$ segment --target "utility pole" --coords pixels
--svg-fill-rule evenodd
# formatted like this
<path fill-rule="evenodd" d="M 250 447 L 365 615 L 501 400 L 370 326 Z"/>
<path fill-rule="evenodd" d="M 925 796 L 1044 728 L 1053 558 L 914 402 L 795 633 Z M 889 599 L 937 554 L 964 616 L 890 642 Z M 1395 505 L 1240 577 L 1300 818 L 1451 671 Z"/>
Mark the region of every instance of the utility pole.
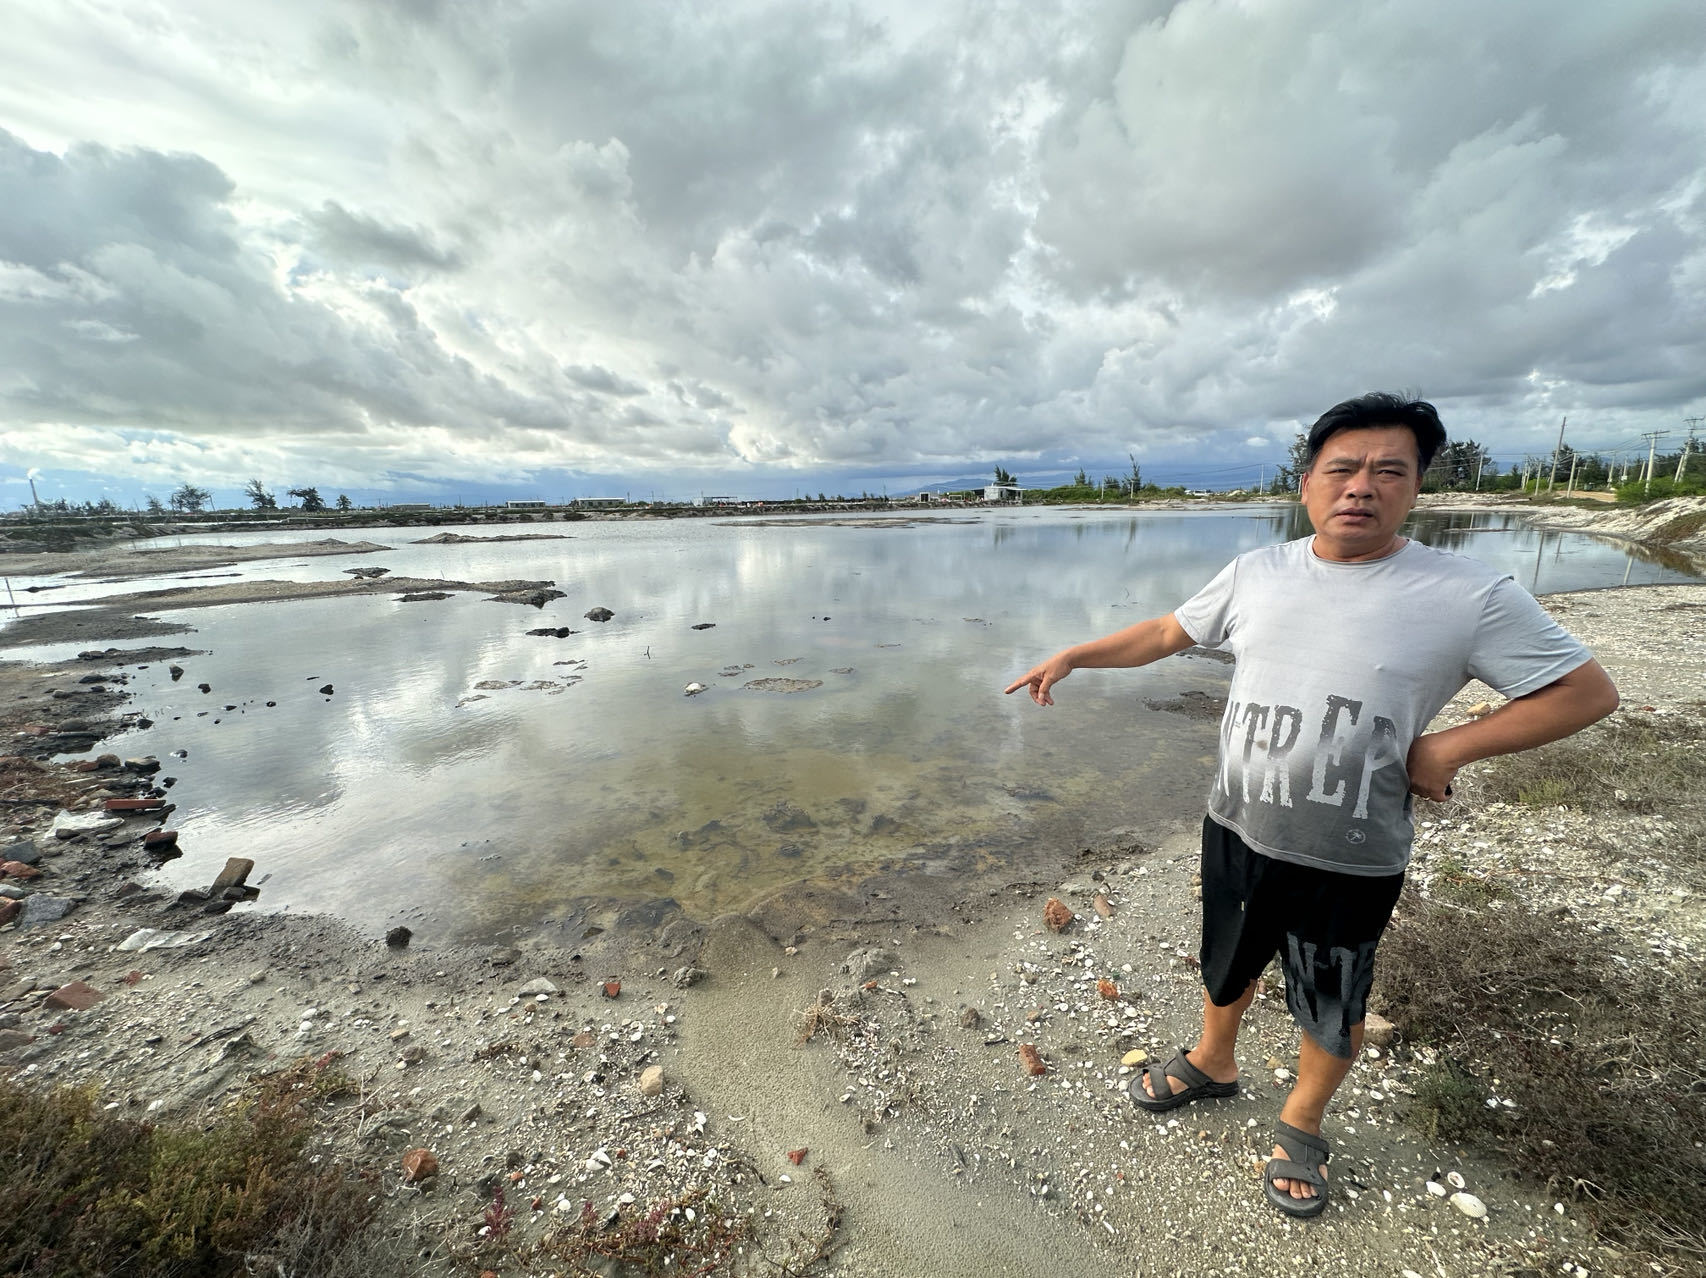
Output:
<path fill-rule="evenodd" d="M 1574 479 L 1576 474 L 1579 457 L 1573 453 L 1572 456 L 1572 462 L 1567 482 L 1566 493 L 1567 498 L 1573 494 Z"/>
<path fill-rule="evenodd" d="M 1647 495 L 1650 491 L 1650 486 L 1652 480 L 1657 440 L 1670 432 L 1667 431 L 1644 432 L 1642 437 L 1647 439 L 1649 443 L 1649 455 L 1644 474 L 1643 496 Z"/>
<path fill-rule="evenodd" d="M 1678 484 L 1682 482 L 1688 460 L 1691 454 L 1697 429 L 1706 418 L 1699 417 L 1685 418 L 1685 423 L 1689 429 L 1689 435 L 1681 453 L 1673 482 Z"/>
<path fill-rule="evenodd" d="M 1475 491 L 1478 491 L 1487 454 L 1483 448 L 1478 453 L 1476 474 L 1474 484 Z"/>
<path fill-rule="evenodd" d="M 1559 436 L 1553 456 L 1547 491 L 1550 493 L 1554 488 L 1559 456 L 1563 445 L 1565 426 L 1567 422 L 1567 415 L 1561 421 Z"/>

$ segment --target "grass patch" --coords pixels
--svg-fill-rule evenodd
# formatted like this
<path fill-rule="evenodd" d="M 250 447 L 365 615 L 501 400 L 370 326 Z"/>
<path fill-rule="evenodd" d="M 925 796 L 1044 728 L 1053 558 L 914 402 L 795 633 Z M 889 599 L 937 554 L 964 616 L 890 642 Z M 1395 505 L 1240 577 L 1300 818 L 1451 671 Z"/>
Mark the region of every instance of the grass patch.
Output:
<path fill-rule="evenodd" d="M 752 1231 L 745 1216 L 725 1212 L 700 1189 L 644 1207 L 631 1206 L 620 1209 L 614 1221 L 600 1221 L 591 1203 L 585 1201 L 577 1222 L 542 1239 L 527 1260 L 532 1261 L 544 1256 L 567 1262 L 573 1273 L 616 1272 L 636 1278 L 661 1278 L 665 1275 L 703 1276 L 726 1270 Z"/>
<path fill-rule="evenodd" d="M 1504 911 L 1493 929 L 1484 917 L 1408 892 L 1382 948 L 1376 1001 L 1412 1042 L 1435 1046 L 1443 1062 L 1420 1085 L 1408 1117 L 1432 1137 L 1462 1141 L 1496 1152 L 1554 1194 L 1578 1201 L 1604 1239 L 1667 1267 L 1706 1265 L 1706 1038 L 1698 1010 L 1706 1001 L 1706 970 L 1696 963 L 1628 962 L 1608 950 L 1607 939 L 1532 913 Z M 1491 1095 L 1515 1101 L 1515 1109 L 1486 1107 Z"/>
<path fill-rule="evenodd" d="M 1666 849 L 1680 867 L 1706 872 L 1706 703 L 1693 702 L 1663 716 L 1639 710 L 1621 711 L 1569 738 L 1533 750 L 1499 758 L 1466 775 L 1465 798 L 1474 803 L 1502 802 L 1535 807 L 1567 807 L 1586 812 L 1620 812 L 1641 815 L 1663 814 L 1667 823 Z"/>
<path fill-rule="evenodd" d="M 387 1272 L 363 1237 L 377 1206 L 378 1185 L 338 1167 L 309 1160 L 304 1151 L 319 1106 L 348 1088 L 348 1080 L 321 1057 L 258 1080 L 206 1129 L 188 1124 L 136 1122 L 104 1109 L 93 1087 L 37 1091 L 0 1079 L 0 1273 L 77 1278 L 124 1273 L 159 1278 L 212 1278 L 245 1273 L 247 1260 L 265 1256 L 267 1271 L 327 1277 Z"/>

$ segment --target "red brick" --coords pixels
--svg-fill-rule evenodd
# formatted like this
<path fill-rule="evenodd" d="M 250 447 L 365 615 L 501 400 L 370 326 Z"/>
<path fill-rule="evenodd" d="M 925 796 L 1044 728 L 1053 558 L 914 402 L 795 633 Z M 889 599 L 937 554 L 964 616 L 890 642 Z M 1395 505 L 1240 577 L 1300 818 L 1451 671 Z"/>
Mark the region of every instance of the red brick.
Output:
<path fill-rule="evenodd" d="M 47 996 L 44 1004 L 49 1007 L 77 1011 L 87 1010 L 104 999 L 105 995 L 80 980 L 64 986 Z"/>
<path fill-rule="evenodd" d="M 165 800 L 158 798 L 110 798 L 105 801 L 104 810 L 110 813 L 129 813 L 157 811 L 165 807 Z"/>
<path fill-rule="evenodd" d="M 40 877 L 40 871 L 34 867 L 15 861 L 0 862 L 0 874 L 20 880 L 27 880 Z"/>
<path fill-rule="evenodd" d="M 145 847 L 159 847 L 175 845 L 179 837 L 177 830 L 157 829 L 146 832 L 143 842 Z"/>
<path fill-rule="evenodd" d="M 211 896 L 218 897 L 230 888 L 243 886 L 249 873 L 255 868 L 253 859 L 232 857 L 228 859 L 225 866 L 213 883 L 209 891 Z"/>

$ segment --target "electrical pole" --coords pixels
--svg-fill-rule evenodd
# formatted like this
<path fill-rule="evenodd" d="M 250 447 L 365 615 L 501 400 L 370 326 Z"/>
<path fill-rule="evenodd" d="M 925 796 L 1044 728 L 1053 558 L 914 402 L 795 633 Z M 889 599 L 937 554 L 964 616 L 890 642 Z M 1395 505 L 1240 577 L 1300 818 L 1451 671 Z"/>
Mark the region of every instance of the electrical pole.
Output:
<path fill-rule="evenodd" d="M 1567 421 L 1567 415 L 1561 421 L 1559 436 L 1553 455 L 1547 490 L 1550 494 L 1554 487 L 1559 457 L 1563 444 L 1565 428 Z"/>
<path fill-rule="evenodd" d="M 1684 420 L 1689 429 L 1689 435 L 1681 453 L 1673 483 L 1680 484 L 1684 478 L 1687 462 L 1691 454 L 1697 428 L 1706 418 L 1692 417 Z"/>
<path fill-rule="evenodd" d="M 1573 494 L 1573 489 L 1574 479 L 1576 474 L 1579 457 L 1573 453 L 1572 456 L 1572 462 L 1567 482 L 1566 495 L 1567 498 Z"/>
<path fill-rule="evenodd" d="M 1478 450 L 1477 467 L 1474 485 L 1475 491 L 1478 491 L 1487 454 L 1485 450 Z"/>
<path fill-rule="evenodd" d="M 1643 496 L 1647 495 L 1650 491 L 1656 452 L 1657 440 L 1670 432 L 1667 431 L 1645 432 L 1642 437 L 1649 441 L 1649 455 L 1644 474 Z"/>

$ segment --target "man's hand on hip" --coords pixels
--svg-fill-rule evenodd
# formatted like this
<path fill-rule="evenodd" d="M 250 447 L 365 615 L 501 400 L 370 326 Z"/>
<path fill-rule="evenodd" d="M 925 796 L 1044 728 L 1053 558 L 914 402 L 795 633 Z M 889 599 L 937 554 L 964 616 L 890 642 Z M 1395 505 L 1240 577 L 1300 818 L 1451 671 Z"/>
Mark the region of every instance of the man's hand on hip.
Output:
<path fill-rule="evenodd" d="M 1451 785 L 1461 763 L 1449 757 L 1447 751 L 1448 743 L 1439 732 L 1417 737 L 1412 744 L 1406 763 L 1409 779 L 1409 789 L 1412 794 L 1438 802 L 1448 801 L 1452 793 Z"/>

